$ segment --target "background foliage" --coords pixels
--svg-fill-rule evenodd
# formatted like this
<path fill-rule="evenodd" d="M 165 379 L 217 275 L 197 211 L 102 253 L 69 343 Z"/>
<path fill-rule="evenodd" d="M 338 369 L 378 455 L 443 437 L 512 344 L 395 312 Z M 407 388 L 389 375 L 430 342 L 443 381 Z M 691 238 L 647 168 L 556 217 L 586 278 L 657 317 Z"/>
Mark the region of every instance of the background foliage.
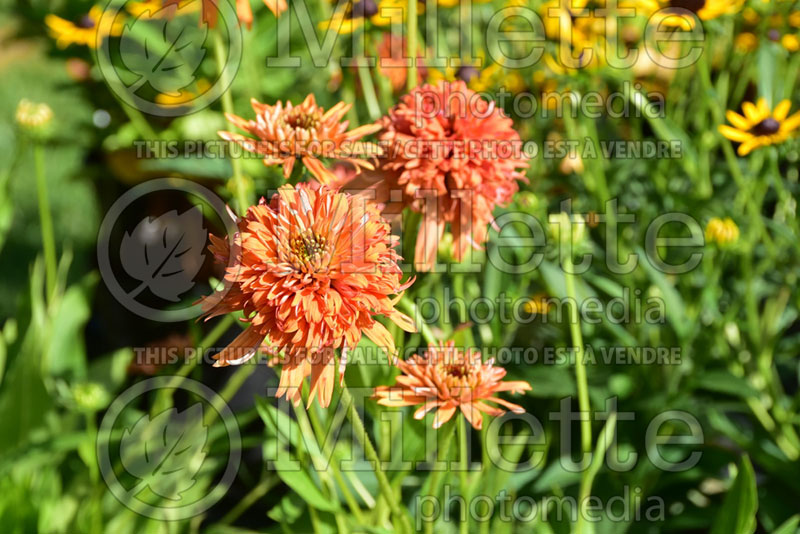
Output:
<path fill-rule="evenodd" d="M 492 91 L 513 82 L 520 90 L 541 91 L 543 78 L 551 87 L 625 92 L 624 82 L 639 82 L 666 95 L 665 118 L 519 118 L 514 122 L 524 140 L 681 140 L 685 156 L 673 159 L 586 159 L 580 172 L 561 172 L 562 159 L 535 158 L 528 173 L 530 183 L 504 211 L 523 211 L 545 221 L 569 197 L 574 213 L 603 212 L 606 200 L 618 199 L 620 212 L 636 214 L 636 223 L 621 226 L 621 251 L 642 253 L 648 223 L 666 211 L 689 214 L 704 226 L 713 217 L 732 217 L 742 232 L 737 242 L 725 248 L 707 242 L 700 266 L 686 275 L 666 276 L 643 260 L 631 274 L 617 275 L 604 268 L 606 236 L 602 225 L 588 229 L 586 248 L 596 254 L 590 270 L 576 278 L 578 298 L 597 296 L 605 302 L 630 294 L 664 299 L 666 321 L 583 324 L 583 340 L 597 350 L 603 347 L 680 347 L 681 365 L 591 365 L 588 376 L 592 406 L 600 410 L 608 397 L 618 397 L 618 411 L 636 413 L 635 422 L 618 421 L 618 444 L 622 451 L 638 452 L 641 460 L 629 472 L 598 471 L 593 489 L 605 501 L 631 487 L 664 500 L 667 509 L 662 522 L 602 520 L 593 527 L 598 534 L 630 532 L 797 533 L 800 496 L 800 441 L 797 436 L 800 333 L 798 326 L 800 253 L 796 207 L 800 142 L 795 139 L 739 159 L 717 129 L 725 111 L 762 95 L 774 104 L 785 97 L 800 106 L 800 57 L 769 37 L 770 25 L 776 16 L 782 31 L 798 33 L 784 22 L 800 8 L 792 2 L 747 2 L 759 18 L 754 29 L 742 14 L 708 21 L 705 60 L 675 72 L 600 69 L 556 75 L 542 64 L 517 72 L 501 72 L 487 83 Z M 141 161 L 131 156 L 131 142 L 150 138 L 113 97 L 94 66 L 82 81 L 67 73 L 66 60 L 78 57 L 93 66 L 92 51 L 76 46 L 60 51 L 47 36 L 43 20 L 48 12 L 74 19 L 92 7 L 84 2 L 2 0 L 0 4 L 0 264 L 0 522 L 7 533 L 114 532 L 290 532 L 386 531 L 388 511 L 369 472 L 358 472 L 346 481 L 356 505 L 324 476 L 309 468 L 298 474 L 266 469 L 261 447 L 297 439 L 268 396 L 265 388 L 276 380 L 269 368 L 213 369 L 206 365 L 180 370 L 222 392 L 237 415 L 243 438 L 243 464 L 229 494 L 203 516 L 177 523 L 157 522 L 135 515 L 110 494 L 98 472 L 95 443 L 98 422 L 116 394 L 149 374 L 175 374 L 180 367 L 146 368 L 135 365 L 132 347 L 166 344 L 189 346 L 228 341 L 237 334 L 231 321 L 156 325 L 128 313 L 110 296 L 96 273 L 95 242 L 102 213 L 130 186 L 154 176 L 173 175 L 197 180 L 230 201 L 236 187 L 244 186 L 251 199 L 282 182 L 277 171 L 245 159 L 243 184 L 231 184 L 228 160 Z M 244 31 L 244 58 L 231 90 L 236 113 L 247 117 L 250 99 L 299 101 L 312 91 L 326 108 L 340 101 L 355 102 L 351 117 L 358 125 L 371 121 L 356 72 L 334 66 L 266 69 L 264 59 L 275 53 L 276 17 L 255 1 L 253 28 Z M 568 361 L 546 366 L 541 362 L 508 366 L 510 378 L 530 381 L 534 391 L 517 401 L 546 425 L 545 463 L 536 469 L 513 474 L 490 468 L 470 476 L 473 491 L 493 496 L 501 490 L 542 501 L 548 496 L 577 495 L 581 476 L 561 467 L 559 426 L 549 418 L 564 397 L 577 395 L 573 371 Z M 447 309 L 445 292 L 471 301 L 480 297 L 567 297 L 565 279 L 552 249 L 539 269 L 520 275 L 503 273 L 477 253 L 484 270 L 474 274 L 421 273 L 406 300 L 426 296 Z M 57 294 L 46 301 L 32 148 L 13 121 L 21 98 L 50 104 L 55 113 L 53 135 L 46 145 L 46 176 L 59 251 Z M 503 347 L 571 347 L 569 324 L 542 313 L 530 324 L 472 323 L 454 307 L 445 321 L 429 325 L 436 337 L 479 346 L 486 354 Z M 678 458 L 700 449 L 701 461 L 686 473 L 661 472 L 645 459 L 645 425 L 667 409 L 690 411 L 702 424 L 703 444 L 673 451 Z M 225 123 L 218 105 L 178 119 L 147 118 L 158 139 L 212 140 Z M 517 524 L 496 520 L 474 527 L 482 532 L 571 533 L 568 518 Z M 346 379 L 351 386 L 392 383 L 390 367 L 350 365 Z M 393 476 L 413 517 L 415 497 L 430 483 L 426 473 L 400 472 Z M 408 416 L 403 419 L 408 455 L 422 454 L 423 426 Z M 212 470 L 200 474 L 192 491 L 207 491 L 224 464 L 225 451 L 211 448 Z M 385 77 L 372 72 L 382 113 L 398 98 Z M 534 447 L 524 444 L 524 426 L 509 425 L 520 441 L 506 447 L 506 458 L 529 457 Z M 447 47 L 458 42 L 457 9 L 442 10 Z M 312 424 L 340 426 L 341 413 L 312 410 Z M 499 2 L 475 4 L 476 26 L 482 28 Z M 393 331 L 404 348 L 422 346 L 422 337 Z M 322 21 L 333 7 L 309 1 L 312 12 Z M 505 227 L 504 238 L 525 238 L 524 226 Z M 744 50 L 736 40 L 747 29 L 757 42 Z M 384 30 L 369 26 L 369 42 L 373 52 Z M 92 116 L 100 109 L 110 114 L 109 124 L 98 127 Z M 387 456 L 394 444 L 376 435 L 380 455 Z M 368 428 L 378 418 L 378 406 L 367 402 Z M 521 248 L 501 253 L 522 263 L 528 257 Z M 334 454 L 345 454 L 351 440 L 339 439 Z M 209 56 L 201 68 L 212 77 L 216 67 Z M 457 525 L 439 523 L 435 532 L 455 531 Z M 295 440 L 298 455 L 315 454 Z M 669 251 L 675 263 L 685 260 L 685 253 Z M 498 237 L 493 231 L 487 249 L 492 254 Z M 406 235 L 406 250 L 413 249 L 413 236 Z M 473 460 L 482 455 L 475 439 Z M 456 474 L 445 479 L 458 486 Z"/>

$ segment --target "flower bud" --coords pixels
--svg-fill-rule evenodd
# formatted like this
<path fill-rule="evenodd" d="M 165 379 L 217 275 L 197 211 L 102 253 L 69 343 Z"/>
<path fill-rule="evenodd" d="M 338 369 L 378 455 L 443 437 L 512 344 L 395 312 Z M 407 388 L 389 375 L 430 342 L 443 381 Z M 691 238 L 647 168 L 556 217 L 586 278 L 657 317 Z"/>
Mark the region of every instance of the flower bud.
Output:
<path fill-rule="evenodd" d="M 100 384 L 92 382 L 77 384 L 72 388 L 72 395 L 75 402 L 80 409 L 91 412 L 98 411 L 106 407 L 110 401 L 110 396 L 106 389 Z"/>
<path fill-rule="evenodd" d="M 45 137 L 48 132 L 53 116 L 53 112 L 49 105 L 45 103 L 35 103 L 27 99 L 21 99 L 18 105 L 15 118 L 17 123 L 23 131 L 36 137 Z"/>
<path fill-rule="evenodd" d="M 721 247 L 726 247 L 735 243 L 739 237 L 739 228 L 731 218 L 720 219 L 718 218 L 712 218 L 708 223 L 705 230 L 705 237 L 707 242 L 712 243 L 716 243 Z"/>

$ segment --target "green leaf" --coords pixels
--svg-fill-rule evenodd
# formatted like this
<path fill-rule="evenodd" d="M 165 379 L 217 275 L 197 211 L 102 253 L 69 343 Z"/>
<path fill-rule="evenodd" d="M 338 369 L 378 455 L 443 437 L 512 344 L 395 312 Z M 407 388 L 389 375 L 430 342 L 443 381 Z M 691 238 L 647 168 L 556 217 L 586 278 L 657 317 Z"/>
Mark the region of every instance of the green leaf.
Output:
<path fill-rule="evenodd" d="M 786 521 L 777 528 L 772 534 L 795 534 L 798 528 L 798 524 L 800 524 L 800 514 L 793 516 Z"/>
<path fill-rule="evenodd" d="M 751 397 L 758 395 L 758 391 L 753 388 L 744 378 L 738 377 L 725 370 L 711 370 L 702 372 L 693 379 L 693 384 L 695 388 L 731 395 L 744 398 Z"/>
<path fill-rule="evenodd" d="M 752 534 L 756 527 L 756 514 L 758 507 L 758 501 L 755 477 L 752 465 L 748 457 L 744 456 L 741 461 L 735 481 L 726 495 L 722 507 L 717 516 L 710 534 Z"/>
<path fill-rule="evenodd" d="M 303 469 L 299 470 L 294 466 L 295 462 L 282 458 L 274 462 L 274 466 L 277 473 L 281 479 L 286 484 L 311 506 L 319 510 L 332 512 L 339 510 L 339 502 L 324 495 L 310 477 Z"/>
<path fill-rule="evenodd" d="M 683 299 L 680 294 L 670 282 L 663 273 L 654 268 L 647 259 L 647 256 L 641 248 L 637 248 L 637 253 L 640 258 L 644 258 L 639 263 L 644 269 L 655 286 L 660 290 L 666 312 L 667 319 L 672 326 L 679 337 L 683 338 L 689 333 L 690 325 L 687 319 L 686 310 Z"/>
<path fill-rule="evenodd" d="M 208 437 L 208 429 L 203 422 L 203 404 L 198 402 L 179 414 L 175 408 L 162 412 L 151 419 L 148 413 L 143 415 L 131 429 L 126 428 L 123 433 L 120 445 L 120 459 L 126 471 L 140 479 L 142 484 L 161 497 L 175 501 L 181 501 L 183 492 L 195 484 L 195 476 L 202 465 L 206 455 L 204 450 Z"/>

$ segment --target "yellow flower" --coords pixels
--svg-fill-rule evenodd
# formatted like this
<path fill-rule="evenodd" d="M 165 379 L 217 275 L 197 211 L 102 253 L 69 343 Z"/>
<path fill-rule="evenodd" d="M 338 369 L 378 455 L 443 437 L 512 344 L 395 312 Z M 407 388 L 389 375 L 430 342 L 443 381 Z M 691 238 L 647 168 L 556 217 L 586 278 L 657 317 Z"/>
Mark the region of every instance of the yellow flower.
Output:
<path fill-rule="evenodd" d="M 771 111 L 765 98 L 760 98 L 756 105 L 751 102 L 744 102 L 742 106 L 744 116 L 729 110 L 725 116 L 733 126 L 722 125 L 718 127 L 720 133 L 730 140 L 741 143 L 738 149 L 738 155 L 744 156 L 750 153 L 753 149 L 764 146 L 782 143 L 800 126 L 800 111 L 789 117 L 788 114 L 792 103 L 788 100 L 783 100 Z"/>
<path fill-rule="evenodd" d="M 191 91 L 185 88 L 173 95 L 165 93 L 159 93 L 155 98 L 155 102 L 161 106 L 172 107 L 190 104 L 194 99 L 208 91 L 211 87 L 210 83 L 204 79 L 199 79 L 196 84 L 196 91 Z"/>
<path fill-rule="evenodd" d="M 739 228 L 730 217 L 724 219 L 716 218 L 712 218 L 708 223 L 705 230 L 705 237 L 707 242 L 712 243 L 716 243 L 723 247 L 735 243 L 739 237 Z"/>
<path fill-rule="evenodd" d="M 376 12 L 370 16 L 370 21 L 377 26 L 387 26 L 395 22 L 405 21 L 408 4 L 408 0 L 378 0 L 378 6 Z M 424 13 L 425 4 L 424 0 L 417 1 L 417 12 L 419 16 Z M 398 20 L 397 13 L 401 14 L 401 20 Z"/>
<path fill-rule="evenodd" d="M 428 82 L 434 84 L 443 81 L 452 82 L 458 80 L 464 81 L 471 90 L 478 92 L 486 92 L 501 87 L 513 93 L 517 93 L 524 88 L 524 82 L 518 74 L 514 72 L 508 73 L 497 63 L 492 62 L 483 69 L 470 65 L 463 65 L 457 68 L 448 67 L 443 71 L 436 69 L 429 69 Z M 485 59 L 481 56 L 481 61 L 485 63 Z"/>
<path fill-rule="evenodd" d="M 446 7 L 453 7 L 458 6 L 461 2 L 461 0 L 438 0 L 437 3 L 439 6 Z M 472 2 L 473 4 L 480 3 L 485 3 L 491 0 L 473 0 Z"/>
<path fill-rule="evenodd" d="M 106 26 L 104 30 L 109 33 L 99 34 L 98 24 L 102 14 L 102 7 L 95 6 L 76 23 L 64 19 L 49 13 L 45 18 L 45 23 L 49 28 L 51 36 L 56 39 L 56 43 L 59 48 L 65 48 L 72 44 L 83 45 L 92 48 L 96 48 L 99 41 L 108 36 L 120 36 L 123 25 L 122 21 L 112 23 L 110 26 Z"/>
<path fill-rule="evenodd" d="M 546 315 L 551 310 L 551 303 L 548 299 L 548 296 L 544 293 L 538 293 L 534 295 L 525 303 L 524 308 L 526 312 L 535 315 Z"/>
<path fill-rule="evenodd" d="M 787 34 L 782 36 L 781 40 L 781 44 L 787 51 L 791 52 L 795 52 L 800 50 L 800 40 L 796 35 L 792 34 Z"/>
<path fill-rule="evenodd" d="M 751 25 L 755 25 L 759 22 L 760 18 L 759 14 L 751 7 L 746 7 L 742 12 L 742 17 L 745 22 Z"/>
<path fill-rule="evenodd" d="M 753 33 L 749 32 L 743 32 L 736 36 L 734 43 L 736 48 L 744 52 L 749 52 L 755 50 L 758 44 L 758 39 Z"/>
<path fill-rule="evenodd" d="M 550 0 L 541 5 L 541 13 L 547 38 L 557 43 L 560 49 L 556 58 L 547 53 L 544 57 L 547 66 L 557 74 L 564 74 L 574 70 L 603 65 L 606 61 L 604 54 L 609 37 L 613 38 L 617 35 L 616 20 L 595 13 L 594 7 L 605 8 L 605 1 L 591 2 L 587 0 Z M 617 5 L 621 8 L 635 7 L 636 3 L 631 0 L 620 0 Z M 610 22 L 611 28 L 605 27 Z"/>
<path fill-rule="evenodd" d="M 378 7 L 374 0 L 359 0 L 354 2 L 348 2 L 342 9 L 338 9 L 332 16 L 330 20 L 321 22 L 318 26 L 324 30 L 331 28 L 341 35 L 351 34 L 365 23 L 365 19 L 378 15 Z"/>
<path fill-rule="evenodd" d="M 133 16 L 138 17 L 148 12 L 150 17 L 163 16 L 169 13 L 175 13 L 170 8 L 162 12 L 165 7 L 165 0 L 143 0 L 135 2 L 129 2 L 125 4 L 125 9 Z M 199 10 L 201 4 L 192 0 L 179 0 L 178 7 L 182 13 Z"/>
<path fill-rule="evenodd" d="M 652 23 L 681 28 L 686 31 L 692 30 L 697 18 L 703 21 L 711 20 L 722 16 L 739 12 L 743 8 L 744 0 L 640 0 L 640 5 L 652 15 L 656 15 L 656 19 Z"/>

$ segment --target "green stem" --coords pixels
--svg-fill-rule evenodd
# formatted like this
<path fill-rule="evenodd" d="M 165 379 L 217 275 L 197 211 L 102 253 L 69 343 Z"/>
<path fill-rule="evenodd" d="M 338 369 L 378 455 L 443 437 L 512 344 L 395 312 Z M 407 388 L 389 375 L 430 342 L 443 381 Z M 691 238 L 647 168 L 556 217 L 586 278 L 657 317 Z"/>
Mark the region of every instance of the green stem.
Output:
<path fill-rule="evenodd" d="M 417 41 L 418 29 L 417 0 L 408 0 L 407 37 L 407 56 L 410 62 L 410 65 L 407 71 L 407 89 L 409 92 L 417 86 L 417 69 L 416 65 L 417 57 Z"/>
<path fill-rule="evenodd" d="M 469 517 L 470 499 L 467 476 L 468 462 L 468 431 L 466 417 L 459 417 L 458 431 L 459 435 L 459 473 L 461 493 L 464 501 L 464 520 L 460 522 L 459 529 L 460 534 L 469 534 Z"/>
<path fill-rule="evenodd" d="M 322 454 L 327 458 L 332 458 L 330 465 L 330 469 L 336 483 L 339 487 L 350 510 L 358 523 L 364 525 L 368 525 L 358 503 L 343 477 L 337 463 L 336 450 L 331 451 L 330 444 L 324 441 L 324 431 L 313 406 L 311 410 L 307 411 L 309 420 L 318 444 L 322 442 L 323 446 Z"/>
<path fill-rule="evenodd" d="M 363 422 L 355 405 L 354 400 L 345 383 L 342 384 L 341 400 L 346 406 L 348 419 L 353 427 L 354 434 L 363 447 L 367 459 L 374 467 L 374 473 L 377 479 L 381 493 L 388 504 L 395 521 L 399 522 L 401 532 L 409 534 L 414 532 L 407 517 L 400 506 L 401 498 L 396 496 L 391 484 L 382 469 L 380 459 L 367 433 Z"/>
<path fill-rule="evenodd" d="M 158 140 L 160 137 L 151 126 L 147 120 L 137 108 L 129 105 L 124 102 L 120 102 L 120 106 L 131 122 L 141 138 L 147 140 Z"/>
<path fill-rule="evenodd" d="M 582 471 L 581 482 L 579 492 L 578 508 L 579 512 L 577 518 L 575 534 L 582 534 L 593 532 L 592 528 L 585 528 L 585 519 L 588 514 L 584 508 L 588 506 L 594 479 L 604 463 L 605 453 L 613 440 L 616 423 L 617 413 L 612 413 L 609 417 L 605 426 L 601 432 L 594 453 L 590 466 Z"/>
<path fill-rule="evenodd" d="M 256 367 L 254 363 L 250 363 L 239 366 L 229 379 L 219 394 L 223 401 L 228 402 L 235 394 L 250 375 L 252 374 Z M 208 410 L 204 419 L 204 425 L 209 426 L 215 420 L 218 415 L 217 410 Z"/>
<path fill-rule="evenodd" d="M 46 273 L 47 301 L 53 297 L 56 285 L 57 275 L 57 268 L 56 249 L 52 218 L 47 191 L 44 152 L 43 146 L 37 141 L 34 146 L 34 155 L 37 190 L 38 205 L 42 238 Z"/>
<path fill-rule="evenodd" d="M 322 451 L 315 433 L 309 420 L 305 405 L 305 398 L 294 407 L 297 420 L 302 435 L 307 437 L 302 439 L 305 446 L 305 439 L 311 439 L 317 449 L 316 454 L 309 450 L 307 445 L 306 449 L 312 459 L 318 456 Z M 335 498 L 335 490 L 332 485 L 328 472 L 316 466 L 315 467 L 319 474 L 321 482 L 328 488 L 326 495 L 329 499 Z M 344 534 L 348 534 L 349 530 L 341 515 L 343 514 L 335 514 L 334 518 L 337 524 L 337 530 Z"/>
<path fill-rule="evenodd" d="M 434 502 L 438 502 L 442 477 L 444 470 L 434 469 L 428 480 L 428 488 L 427 495 L 431 497 Z M 447 463 L 454 433 L 451 428 L 450 431 L 444 432 L 444 441 L 441 447 L 437 447 L 437 457 Z M 434 520 L 425 521 L 424 528 L 425 534 L 433 534 Z M 437 444 L 439 436 L 437 434 Z"/>
<path fill-rule="evenodd" d="M 236 504 L 233 508 L 223 516 L 219 523 L 221 525 L 229 525 L 235 521 L 251 506 L 267 493 L 273 487 L 280 481 L 280 477 L 266 477 L 262 480 L 254 487 L 240 500 Z"/>
<path fill-rule="evenodd" d="M 234 110 L 232 94 L 227 77 L 228 75 L 225 69 L 227 58 L 224 39 L 220 31 L 214 31 L 214 47 L 217 65 L 221 84 L 229 87 L 221 94 L 221 102 L 224 113 L 229 114 L 233 114 Z M 241 159 L 234 156 L 231 160 L 233 172 L 234 188 L 236 198 L 240 213 L 245 213 L 249 205 L 242 174 Z"/>
<path fill-rule="evenodd" d="M 181 366 L 174 374 L 167 386 L 159 390 L 158 395 L 151 410 L 151 415 L 155 415 L 167 407 L 167 403 L 168 399 L 184 379 L 187 376 L 199 365 L 202 359 L 202 355 L 198 355 L 197 357 Z M 213 345 L 227 330 L 234 323 L 234 316 L 229 314 L 221 318 L 211 331 L 200 341 L 199 346 L 201 352 Z"/>
<path fill-rule="evenodd" d="M 591 423 L 591 409 L 589 399 L 587 378 L 584 357 L 583 341 L 578 311 L 578 302 L 576 296 L 572 259 L 569 252 L 564 261 L 564 273 L 567 297 L 569 302 L 569 317 L 571 337 L 575 350 L 575 369 L 578 393 L 579 408 L 581 413 L 581 433 L 582 451 L 586 454 L 591 454 L 592 448 Z"/>
<path fill-rule="evenodd" d="M 373 81 L 370 72 L 369 67 L 363 63 L 363 59 L 359 59 L 357 70 L 366 102 L 368 112 L 371 120 L 376 121 L 381 117 L 381 110 L 378 101 Z"/>

